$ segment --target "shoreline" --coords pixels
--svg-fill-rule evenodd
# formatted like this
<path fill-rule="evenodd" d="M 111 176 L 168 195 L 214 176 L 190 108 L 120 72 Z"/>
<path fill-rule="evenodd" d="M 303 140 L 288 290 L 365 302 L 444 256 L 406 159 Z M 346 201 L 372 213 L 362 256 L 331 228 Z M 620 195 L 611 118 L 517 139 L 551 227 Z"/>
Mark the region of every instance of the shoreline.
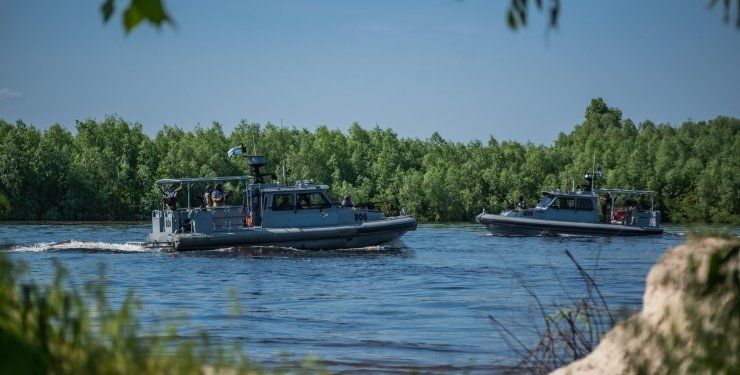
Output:
<path fill-rule="evenodd" d="M 103 220 L 99 221 L 93 220 L 84 220 L 76 221 L 70 220 L 56 221 L 50 220 L 30 221 L 26 220 L 22 221 L 16 221 L 8 220 L 4 221 L 0 220 L 0 225 L 77 225 L 81 224 L 88 225 L 131 224 L 142 224 L 140 225 L 150 224 L 151 222 L 147 220 Z M 723 223 L 701 222 L 671 222 L 667 223 L 661 223 L 670 226 L 701 227 L 707 226 L 730 227 L 740 227 L 740 223 Z M 467 221 L 423 221 L 417 220 L 418 224 L 433 225 L 466 224 L 479 224 L 475 220 Z"/>

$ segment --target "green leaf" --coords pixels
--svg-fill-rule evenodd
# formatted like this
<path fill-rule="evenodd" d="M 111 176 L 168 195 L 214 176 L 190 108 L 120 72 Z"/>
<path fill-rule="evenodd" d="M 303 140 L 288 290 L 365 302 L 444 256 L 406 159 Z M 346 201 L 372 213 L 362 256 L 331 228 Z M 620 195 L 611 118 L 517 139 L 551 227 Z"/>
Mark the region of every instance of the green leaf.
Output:
<path fill-rule="evenodd" d="M 559 7 L 557 6 L 553 6 L 550 11 L 550 25 L 552 28 L 556 28 L 558 24 L 559 12 Z"/>
<path fill-rule="evenodd" d="M 516 30 L 517 28 L 517 23 L 516 19 L 514 15 L 514 12 L 511 8 L 508 12 L 508 14 L 507 18 L 508 24 L 511 29 Z"/>
<path fill-rule="evenodd" d="M 145 18 L 156 25 L 159 25 L 164 22 L 169 20 L 169 18 L 165 11 L 161 0 L 133 0 L 133 2 L 137 3 L 140 10 L 143 14 Z"/>
<path fill-rule="evenodd" d="M 124 26 L 127 33 L 139 25 L 143 20 L 147 20 L 158 27 L 165 22 L 170 22 L 171 20 L 165 10 L 161 0 L 132 0 L 124 14 Z"/>
<path fill-rule="evenodd" d="M 138 7 L 136 7 L 133 1 L 125 12 L 123 19 L 124 26 L 127 33 L 133 29 L 143 20 L 144 16 L 140 11 Z"/>
<path fill-rule="evenodd" d="M 102 4 L 101 8 L 101 12 L 103 16 L 103 21 L 104 23 L 108 22 L 112 15 L 114 11 L 114 0 L 107 0 Z"/>

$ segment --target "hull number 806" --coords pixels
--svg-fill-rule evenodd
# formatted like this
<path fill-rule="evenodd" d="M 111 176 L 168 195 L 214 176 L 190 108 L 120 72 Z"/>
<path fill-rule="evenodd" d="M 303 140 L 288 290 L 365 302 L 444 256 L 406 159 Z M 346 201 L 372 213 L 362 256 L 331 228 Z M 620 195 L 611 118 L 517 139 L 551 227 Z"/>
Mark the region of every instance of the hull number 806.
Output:
<path fill-rule="evenodd" d="M 355 221 L 367 221 L 368 219 L 367 214 L 365 213 L 357 213 L 353 215 L 355 216 L 354 217 Z"/>

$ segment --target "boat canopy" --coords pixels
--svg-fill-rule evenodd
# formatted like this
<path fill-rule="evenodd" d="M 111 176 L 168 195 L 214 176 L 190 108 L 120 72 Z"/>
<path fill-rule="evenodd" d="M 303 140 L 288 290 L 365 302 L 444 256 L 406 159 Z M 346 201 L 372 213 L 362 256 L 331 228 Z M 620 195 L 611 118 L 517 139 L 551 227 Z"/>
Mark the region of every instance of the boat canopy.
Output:
<path fill-rule="evenodd" d="M 594 189 L 593 192 L 585 191 L 574 191 L 576 192 L 568 191 L 555 190 L 549 191 L 542 191 L 541 194 L 548 197 L 557 196 L 584 196 L 593 195 L 593 193 L 602 194 L 609 192 L 611 194 L 634 194 L 657 195 L 657 192 L 648 190 L 615 189 Z"/>
<path fill-rule="evenodd" d="M 180 178 L 162 179 L 155 182 L 158 185 L 166 185 L 178 183 L 187 183 L 212 182 L 235 181 L 241 181 L 250 179 L 254 178 L 251 176 L 227 176 L 223 177 L 210 177 L 188 178 Z"/>
<path fill-rule="evenodd" d="M 638 194 L 653 195 L 657 195 L 657 192 L 648 190 L 640 190 L 620 189 L 596 189 L 595 191 L 599 193 L 605 193 L 609 192 L 610 194 L 614 193 L 615 194 Z"/>
<path fill-rule="evenodd" d="M 316 185 L 310 184 L 312 185 L 306 185 L 286 186 L 288 185 L 269 187 L 261 189 L 264 192 L 273 192 L 296 191 L 307 191 L 326 190 L 330 189 L 328 185 Z"/>
<path fill-rule="evenodd" d="M 592 191 L 564 191 L 557 189 L 550 191 L 542 191 L 541 194 L 548 197 L 559 196 L 583 197 L 595 196 Z"/>

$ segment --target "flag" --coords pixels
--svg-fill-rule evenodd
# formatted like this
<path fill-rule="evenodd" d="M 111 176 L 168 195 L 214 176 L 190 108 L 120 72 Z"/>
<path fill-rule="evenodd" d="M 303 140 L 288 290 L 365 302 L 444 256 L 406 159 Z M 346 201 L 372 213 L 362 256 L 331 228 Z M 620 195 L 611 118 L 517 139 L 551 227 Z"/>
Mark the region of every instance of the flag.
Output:
<path fill-rule="evenodd" d="M 244 150 L 242 146 L 236 146 L 238 147 L 231 148 L 228 152 L 228 156 L 231 157 L 235 155 L 239 155 L 244 153 Z"/>

